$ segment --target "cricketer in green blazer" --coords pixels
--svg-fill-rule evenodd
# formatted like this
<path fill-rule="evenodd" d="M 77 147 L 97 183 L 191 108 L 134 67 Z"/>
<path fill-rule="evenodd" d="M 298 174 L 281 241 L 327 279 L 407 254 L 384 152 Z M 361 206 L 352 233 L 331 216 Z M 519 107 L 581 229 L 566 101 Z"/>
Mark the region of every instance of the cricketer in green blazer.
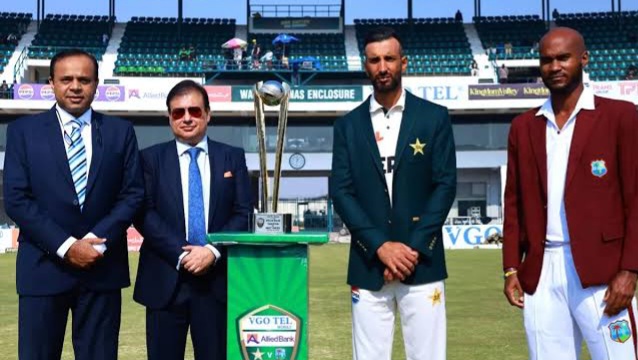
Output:
<path fill-rule="evenodd" d="M 335 122 L 330 192 L 337 212 L 347 226 L 351 234 L 351 241 L 347 284 L 368 290 L 379 291 L 384 284 L 384 265 L 377 254 L 377 250 L 384 242 L 391 241 L 402 242 L 419 253 L 418 261 L 412 274 L 404 279 L 403 283 L 412 285 L 429 283 L 445 279 L 447 275 L 442 238 L 442 227 L 455 197 L 456 189 L 456 167 L 455 148 L 452 129 L 447 108 L 419 98 L 407 92 L 393 167 L 392 203 L 390 199 L 380 154 L 373 131 L 370 113 L 370 97 L 358 107 Z"/>

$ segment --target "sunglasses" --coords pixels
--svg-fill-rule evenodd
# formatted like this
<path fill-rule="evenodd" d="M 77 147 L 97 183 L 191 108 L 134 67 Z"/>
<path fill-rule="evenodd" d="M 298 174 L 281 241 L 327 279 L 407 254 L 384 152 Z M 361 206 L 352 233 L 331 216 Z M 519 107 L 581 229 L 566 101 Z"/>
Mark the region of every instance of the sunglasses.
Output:
<path fill-rule="evenodd" d="M 184 117 L 187 111 L 191 117 L 197 118 L 201 118 L 203 114 L 203 112 L 202 108 L 198 107 L 190 107 L 186 108 L 176 108 L 172 109 L 170 115 L 173 120 L 175 120 L 180 119 Z"/>

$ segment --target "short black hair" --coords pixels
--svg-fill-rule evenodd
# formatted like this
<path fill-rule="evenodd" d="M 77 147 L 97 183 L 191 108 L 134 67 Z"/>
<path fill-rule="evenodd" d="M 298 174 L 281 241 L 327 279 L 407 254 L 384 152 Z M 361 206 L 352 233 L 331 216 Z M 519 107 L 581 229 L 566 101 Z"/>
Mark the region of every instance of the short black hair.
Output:
<path fill-rule="evenodd" d="M 196 91 L 200 93 L 202 97 L 205 109 L 208 113 L 210 110 L 210 105 L 207 91 L 202 85 L 192 80 L 183 80 L 174 86 L 169 92 L 167 96 L 166 103 L 167 108 L 170 113 L 170 103 L 172 99 L 179 95 L 183 95 L 192 91 Z"/>
<path fill-rule="evenodd" d="M 364 44 L 363 48 L 365 54 L 365 49 L 369 43 L 379 42 L 393 38 L 397 40 L 399 44 L 400 48 L 400 55 L 404 56 L 403 48 L 403 44 L 401 39 L 397 32 L 393 28 L 387 27 L 378 27 L 369 31 L 366 35 L 364 40 Z"/>
<path fill-rule="evenodd" d="M 92 62 L 94 66 L 94 80 L 98 81 L 98 71 L 99 69 L 97 59 L 90 53 L 80 49 L 73 48 L 71 49 L 67 49 L 60 51 L 54 55 L 50 62 L 50 78 L 53 79 L 54 77 L 55 66 L 57 62 L 66 58 L 76 56 L 85 56 L 89 58 Z"/>

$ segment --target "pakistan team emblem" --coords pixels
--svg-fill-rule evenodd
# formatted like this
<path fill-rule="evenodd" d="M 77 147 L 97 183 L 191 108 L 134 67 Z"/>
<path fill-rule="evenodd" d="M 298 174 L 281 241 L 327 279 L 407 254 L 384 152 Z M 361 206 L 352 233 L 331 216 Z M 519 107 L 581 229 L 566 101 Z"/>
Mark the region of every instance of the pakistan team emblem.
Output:
<path fill-rule="evenodd" d="M 253 310 L 237 320 L 239 336 L 242 354 L 242 360 L 265 360 L 269 359 L 280 360 L 296 360 L 300 339 L 301 322 L 300 318 L 285 310 L 274 305 L 268 304 Z"/>
<path fill-rule="evenodd" d="M 620 320 L 612 323 L 608 326 L 610 331 L 610 336 L 613 341 L 620 343 L 624 343 L 631 338 L 631 330 L 628 321 L 624 320 Z"/>
<path fill-rule="evenodd" d="M 604 160 L 595 160 L 591 162 L 591 173 L 595 176 L 601 178 L 607 174 L 607 168 Z"/>

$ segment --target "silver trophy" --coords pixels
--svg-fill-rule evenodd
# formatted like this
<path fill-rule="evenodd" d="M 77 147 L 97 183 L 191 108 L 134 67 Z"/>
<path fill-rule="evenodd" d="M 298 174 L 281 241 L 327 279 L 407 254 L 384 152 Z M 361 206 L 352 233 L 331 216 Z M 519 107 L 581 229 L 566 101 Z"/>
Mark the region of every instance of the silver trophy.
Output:
<path fill-rule="evenodd" d="M 286 233 L 291 231 L 291 214 L 284 214 L 278 213 L 278 201 L 281 176 L 281 167 L 288 116 L 288 108 L 290 89 L 288 84 L 275 81 L 257 82 L 253 89 L 260 170 L 260 179 L 261 189 L 259 211 L 253 216 L 252 228 L 255 233 Z M 273 106 L 279 106 L 278 116 L 277 139 L 275 150 L 274 178 L 272 192 L 272 203 L 269 203 L 269 179 L 267 163 L 266 133 L 264 105 Z"/>

